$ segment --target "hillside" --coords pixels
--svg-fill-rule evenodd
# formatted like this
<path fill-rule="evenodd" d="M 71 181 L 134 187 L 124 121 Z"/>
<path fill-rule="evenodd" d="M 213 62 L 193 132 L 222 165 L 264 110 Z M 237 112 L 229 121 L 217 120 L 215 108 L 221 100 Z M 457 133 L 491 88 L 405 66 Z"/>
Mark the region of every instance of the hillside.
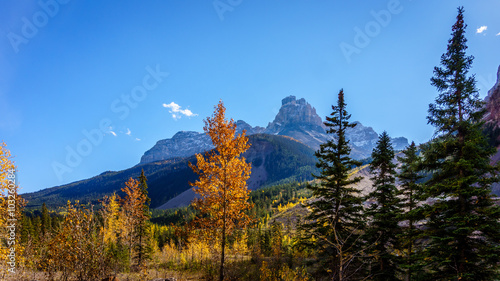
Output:
<path fill-rule="evenodd" d="M 312 178 L 311 174 L 316 171 L 314 152 L 311 148 L 289 137 L 261 134 L 257 134 L 249 137 L 252 146 L 245 154 L 247 161 L 252 163 L 252 170 L 251 177 L 247 183 L 250 190 L 255 190 L 262 186 L 266 186 L 283 182 L 311 180 Z M 188 206 L 195 195 L 192 189 L 187 190 L 158 207 L 158 209 L 166 209 Z"/>
<path fill-rule="evenodd" d="M 188 166 L 188 162 L 195 163 L 195 156 L 174 158 L 167 160 L 141 164 L 122 171 L 109 171 L 91 178 L 61 186 L 54 187 L 31 193 L 23 194 L 24 198 L 28 200 L 27 208 L 39 208 L 44 201 L 52 209 L 65 205 L 68 200 L 78 200 L 82 203 L 88 203 L 97 204 L 99 199 L 114 192 L 120 193 L 125 181 L 130 177 L 137 178 L 143 168 L 148 179 L 149 193 L 152 208 L 158 207 L 177 196 L 190 189 L 189 182 L 196 181 L 196 176 Z M 288 137 L 259 134 L 248 137 L 251 147 L 244 155 L 248 162 L 252 162 L 252 175 L 248 182 L 249 188 L 253 190 L 257 189 L 261 186 L 288 180 L 311 180 L 311 173 L 315 171 L 315 159 L 313 150 L 297 141 Z M 182 202 L 189 203 L 193 197 L 185 196 Z"/>
<path fill-rule="evenodd" d="M 108 171 L 94 177 L 65 185 L 53 187 L 32 193 L 23 194 L 23 197 L 28 201 L 27 208 L 39 208 L 44 201 L 50 209 L 65 205 L 68 200 L 78 200 L 82 203 L 88 203 L 97 204 L 99 199 L 114 192 L 121 194 L 120 189 L 124 186 L 124 182 L 130 177 L 137 178 L 143 168 L 148 178 L 149 195 L 152 199 L 152 205 L 157 204 L 163 200 L 182 192 L 186 187 L 188 181 L 195 180 L 195 176 L 187 165 L 189 161 L 195 161 L 195 156 L 187 158 L 178 158 L 139 165 L 133 167 L 122 171 Z"/>
<path fill-rule="evenodd" d="M 258 190 L 253 190 L 250 194 L 250 201 L 255 205 L 250 212 L 258 219 L 263 219 L 267 217 L 269 223 L 278 222 L 295 229 L 298 224 L 309 212 L 304 206 L 311 200 L 316 200 L 312 195 L 312 191 L 306 188 L 310 184 L 315 184 L 315 181 L 298 181 L 290 180 L 289 182 L 266 185 Z M 186 223 L 193 219 L 195 211 L 190 207 L 186 208 L 187 204 L 176 206 L 168 206 L 168 208 L 158 208 L 155 212 L 152 222 L 164 225 L 169 225 L 172 223 L 181 225 Z M 360 191 L 363 197 L 373 190 L 369 165 L 366 164 L 351 171 L 353 176 L 361 177 L 361 181 L 354 186 Z"/>

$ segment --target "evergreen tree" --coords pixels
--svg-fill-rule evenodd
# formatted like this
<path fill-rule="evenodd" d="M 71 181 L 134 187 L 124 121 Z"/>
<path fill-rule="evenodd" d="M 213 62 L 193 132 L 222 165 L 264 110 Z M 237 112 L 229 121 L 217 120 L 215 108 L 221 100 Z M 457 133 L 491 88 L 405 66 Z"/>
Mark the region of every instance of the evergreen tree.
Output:
<path fill-rule="evenodd" d="M 142 266 L 145 260 L 149 260 L 152 250 L 150 246 L 150 229 L 151 225 L 149 220 L 151 217 L 150 209 L 149 208 L 151 200 L 148 196 L 147 178 L 144 173 L 144 171 L 142 168 L 141 174 L 138 179 L 139 181 L 139 187 L 145 200 L 143 207 L 143 211 L 144 215 L 143 220 L 139 221 L 138 223 L 136 235 L 137 244 L 135 245 L 136 257 L 137 266 Z"/>
<path fill-rule="evenodd" d="M 23 245 L 26 245 L 31 238 L 31 234 L 33 231 L 33 227 L 31 221 L 31 219 L 25 215 L 25 213 L 22 214 L 21 227 L 21 240 L 20 240 Z"/>
<path fill-rule="evenodd" d="M 40 216 L 37 216 L 37 215 L 33 217 L 32 221 L 33 233 L 33 237 L 35 241 L 40 242 L 38 241 L 43 241 L 44 237 L 43 239 L 41 228 L 41 220 Z"/>
<path fill-rule="evenodd" d="M 42 235 L 44 236 L 48 234 L 51 229 L 51 218 L 48 210 L 45 203 L 43 203 L 42 206 L 41 223 L 41 227 Z"/>
<path fill-rule="evenodd" d="M 51 223 L 51 228 L 53 232 L 57 232 L 56 231 L 59 227 L 62 221 L 63 217 L 57 214 L 54 214 L 54 215 L 50 217 Z"/>
<path fill-rule="evenodd" d="M 144 205 L 144 211 L 146 216 L 150 217 L 150 211 L 149 207 L 150 207 L 151 200 L 148 195 L 148 191 L 147 178 L 144 173 L 144 171 L 142 168 L 141 174 L 138 179 L 139 181 L 139 186 L 143 194 L 146 199 L 146 201 Z"/>
<path fill-rule="evenodd" d="M 401 165 L 398 177 L 400 184 L 400 190 L 402 202 L 403 213 L 401 219 L 406 222 L 405 226 L 400 237 L 401 243 L 401 249 L 405 256 L 405 260 L 402 267 L 406 269 L 406 274 L 407 280 L 413 280 L 412 276 L 418 276 L 419 266 L 416 262 L 417 260 L 416 253 L 416 241 L 421 231 L 417 228 L 416 223 L 422 219 L 422 214 L 418 205 L 421 201 L 422 197 L 422 187 L 420 183 L 424 176 L 419 173 L 419 167 L 420 159 L 417 147 L 413 141 L 403 152 L 403 157 L 397 157 Z"/>
<path fill-rule="evenodd" d="M 351 150 L 346 135 L 346 130 L 355 127 L 355 123 L 349 123 L 351 115 L 347 113 L 343 90 L 339 91 L 337 105 L 332 107 L 333 112 L 326 119 L 327 132 L 334 137 L 327 142 L 320 145 L 320 149 L 315 154 L 318 160 L 316 166 L 321 169 L 320 175 L 314 175 L 320 182 L 316 185 L 307 186 L 318 200 L 314 200 L 307 206 L 312 210 L 303 227 L 318 240 L 317 244 L 320 262 L 325 270 L 332 273 L 333 280 L 344 280 L 359 269 L 359 259 L 360 249 L 359 233 L 364 225 L 362 211 L 362 199 L 354 185 L 360 181 L 361 177 L 351 177 L 350 170 L 361 164 L 349 157 Z M 346 267 L 351 264 L 351 268 Z"/>
<path fill-rule="evenodd" d="M 367 230 L 367 239 L 370 245 L 374 245 L 370 249 L 375 260 L 371 270 L 373 280 L 389 281 L 390 280 L 397 280 L 399 260 L 394 251 L 398 246 L 398 241 L 397 236 L 399 232 L 398 220 L 401 210 L 400 208 L 401 200 L 397 197 L 398 191 L 395 184 L 396 166 L 393 162 L 395 155 L 390 138 L 385 130 L 380 136 L 376 146 L 373 151 L 371 156 L 373 160 L 370 167 L 371 172 L 373 176 L 371 179 L 374 184 L 372 192 L 368 194 L 367 199 L 371 203 L 366 212 L 370 220 L 370 224 Z"/>
<path fill-rule="evenodd" d="M 483 102 L 479 99 L 474 76 L 469 76 L 468 73 L 474 58 L 466 55 L 465 24 L 463 14 L 464 10 L 460 6 L 456 21 L 452 28 L 451 38 L 448 42 L 447 52 L 441 56 L 441 67 L 435 67 L 432 82 L 439 92 L 434 104 L 430 104 L 429 109 L 428 122 L 435 127 L 435 137 L 424 149 L 424 168 L 434 174 L 425 187 L 426 197 L 435 199 L 436 203 L 426 206 L 427 223 L 426 227 L 430 242 L 425 251 L 429 271 L 433 280 L 491 280 L 499 278 L 500 246 L 500 208 L 493 203 L 490 186 L 498 180 L 498 167 L 490 165 L 490 156 L 496 151 L 488 143 L 482 132 L 483 123 L 482 118 L 485 113 Z"/>

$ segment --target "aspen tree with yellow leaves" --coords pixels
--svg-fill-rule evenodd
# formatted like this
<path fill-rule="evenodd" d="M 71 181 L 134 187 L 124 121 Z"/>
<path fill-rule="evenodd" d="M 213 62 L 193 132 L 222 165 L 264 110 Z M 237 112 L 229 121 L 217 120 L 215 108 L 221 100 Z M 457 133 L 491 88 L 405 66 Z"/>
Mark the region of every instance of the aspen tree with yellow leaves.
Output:
<path fill-rule="evenodd" d="M 123 219 L 120 213 L 120 206 L 119 202 L 121 198 L 115 193 L 110 197 L 105 197 L 102 203 L 102 211 L 104 222 L 104 239 L 106 243 L 116 243 L 120 236 L 122 230 L 123 224 Z"/>
<path fill-rule="evenodd" d="M 127 267 L 129 263 L 128 255 L 128 251 L 124 243 L 123 234 L 124 220 L 120 206 L 120 197 L 115 193 L 110 197 L 105 196 L 102 202 L 102 207 L 101 212 L 103 219 L 103 237 L 106 247 L 106 251 L 110 258 L 110 267 L 115 271 L 115 275 L 119 271 Z"/>
<path fill-rule="evenodd" d="M 0 272 L 3 277 L 7 273 L 16 273 L 19 268 L 23 263 L 22 257 L 24 249 L 20 242 L 21 233 L 20 229 L 22 217 L 22 211 L 25 205 L 24 201 L 18 194 L 19 185 L 18 187 L 16 176 L 17 168 L 11 159 L 11 153 L 7 148 L 5 143 L 1 141 L 0 146 L 0 232 L 0 261 L 2 265 L 0 268 Z"/>
<path fill-rule="evenodd" d="M 248 138 L 245 131 L 236 136 L 236 125 L 232 119 L 228 121 L 225 117 L 225 108 L 222 101 L 216 106 L 213 116 L 206 119 L 204 129 L 205 133 L 210 136 L 215 149 L 207 152 L 203 155 L 196 153 L 197 165 L 189 163 L 193 171 L 199 175 L 199 179 L 191 184 L 199 198 L 193 202 L 194 207 L 199 210 L 202 215 L 195 220 L 204 229 L 215 230 L 220 238 L 221 254 L 219 280 L 224 280 L 224 266 L 226 238 L 235 229 L 245 227 L 251 221 L 246 212 L 252 205 L 248 202 L 249 192 L 246 181 L 250 178 L 251 164 L 246 162 L 242 155 L 249 147 Z"/>

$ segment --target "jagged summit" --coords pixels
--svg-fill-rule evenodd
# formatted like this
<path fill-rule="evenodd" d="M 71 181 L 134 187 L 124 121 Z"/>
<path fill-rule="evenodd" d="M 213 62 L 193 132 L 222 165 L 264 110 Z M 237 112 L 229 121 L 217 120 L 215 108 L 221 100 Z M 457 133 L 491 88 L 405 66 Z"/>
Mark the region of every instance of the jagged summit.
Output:
<path fill-rule="evenodd" d="M 297 100 L 296 97 L 291 95 L 283 99 L 281 107 L 273 122 L 269 123 L 264 133 L 289 136 L 315 149 L 319 149 L 319 144 L 324 142 L 329 138 L 326 134 L 325 127 L 320 116 L 316 112 L 315 108 L 310 105 L 304 98 Z"/>
<path fill-rule="evenodd" d="M 266 133 L 272 133 L 277 134 L 287 126 L 295 126 L 299 124 L 305 125 L 316 126 L 324 129 L 325 127 L 320 116 L 318 116 L 314 107 L 313 107 L 303 98 L 296 100 L 296 97 L 291 95 L 287 97 L 282 100 L 282 105 L 280 109 L 273 122 L 269 123 L 266 129 Z"/>

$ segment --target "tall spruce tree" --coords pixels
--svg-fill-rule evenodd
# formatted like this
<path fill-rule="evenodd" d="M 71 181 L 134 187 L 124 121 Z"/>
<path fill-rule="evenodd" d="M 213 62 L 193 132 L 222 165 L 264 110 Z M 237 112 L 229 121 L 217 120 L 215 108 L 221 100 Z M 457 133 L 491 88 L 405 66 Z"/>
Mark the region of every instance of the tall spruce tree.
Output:
<path fill-rule="evenodd" d="M 27 217 L 25 213 L 22 214 L 21 227 L 21 238 L 20 242 L 24 245 L 26 245 L 32 238 L 33 227 L 32 224 L 30 217 Z"/>
<path fill-rule="evenodd" d="M 435 199 L 435 203 L 426 206 L 427 221 L 426 226 L 428 236 L 430 240 L 425 252 L 431 280 L 494 280 L 499 278 L 500 250 L 500 208 L 493 203 L 490 186 L 498 180 L 498 167 L 490 165 L 490 156 L 496 151 L 488 143 L 482 132 L 483 123 L 482 118 L 485 113 L 483 102 L 479 99 L 474 75 L 467 75 L 474 58 L 466 55 L 467 43 L 465 36 L 464 9 L 460 6 L 456 20 L 452 28 L 451 38 L 448 42 L 447 52 L 441 56 L 441 67 L 435 67 L 431 82 L 439 92 L 434 104 L 430 104 L 429 109 L 428 122 L 435 127 L 435 137 L 424 149 L 424 168 L 433 174 L 425 187 L 426 197 Z"/>
<path fill-rule="evenodd" d="M 419 164 L 421 160 L 418 154 L 418 148 L 413 141 L 403 152 L 403 157 L 397 157 L 401 164 L 398 179 L 400 183 L 400 194 L 403 212 L 401 218 L 405 223 L 400 238 L 402 251 L 404 259 L 401 266 L 406 270 L 406 276 L 405 280 L 414 280 L 413 276 L 419 276 L 420 267 L 418 261 L 418 250 L 416 242 L 421 232 L 416 223 L 423 219 L 419 204 L 422 199 L 422 186 L 420 182 L 424 177 L 419 171 Z"/>
<path fill-rule="evenodd" d="M 144 211 L 146 216 L 150 217 L 150 206 L 151 200 L 148 195 L 148 191 L 147 178 L 144 172 L 144 169 L 142 169 L 141 172 L 141 174 L 138 179 L 139 181 L 139 186 L 142 191 L 143 195 L 146 197 L 146 201 L 144 205 Z"/>
<path fill-rule="evenodd" d="M 398 191 L 395 184 L 396 177 L 396 166 L 393 162 L 395 155 L 390 138 L 385 130 L 379 137 L 377 144 L 372 153 L 372 160 L 370 168 L 372 175 L 373 187 L 373 191 L 368 194 L 367 199 L 371 204 L 366 210 L 370 223 L 366 233 L 368 244 L 373 245 L 370 250 L 374 259 L 371 269 L 372 280 L 379 280 L 383 281 L 398 280 L 399 270 L 399 257 L 394 253 L 398 246 L 398 235 L 400 231 L 398 224 L 401 210 L 400 208 L 401 200 L 398 196 Z"/>
<path fill-rule="evenodd" d="M 147 177 L 145 176 L 143 168 L 141 174 L 138 179 L 140 189 L 144 198 L 143 209 L 143 220 L 139 221 L 137 227 L 136 233 L 136 237 L 137 243 L 135 244 L 136 260 L 136 265 L 139 267 L 143 266 L 145 261 L 150 259 L 150 256 L 152 252 L 152 248 L 150 246 L 150 222 L 149 220 L 151 216 L 149 207 L 151 200 L 148 195 Z"/>
<path fill-rule="evenodd" d="M 355 127 L 355 123 L 349 123 L 351 115 L 347 113 L 343 90 L 339 90 L 337 106 L 332 106 L 333 112 L 326 119 L 327 133 L 331 134 L 333 138 L 321 145 L 319 151 L 315 154 L 318 160 L 316 166 L 321 169 L 320 175 L 313 175 L 319 180 L 319 184 L 309 186 L 317 200 L 313 200 L 308 206 L 311 210 L 304 228 L 318 240 L 317 245 L 324 271 L 331 272 L 332 280 L 347 280 L 355 272 L 359 272 L 361 245 L 359 238 L 359 234 L 364 227 L 364 219 L 362 213 L 362 199 L 354 185 L 360 181 L 361 177 L 351 177 L 351 169 L 362 164 L 350 158 L 351 149 L 346 136 L 346 130 Z"/>
<path fill-rule="evenodd" d="M 51 218 L 48 210 L 45 203 L 42 204 L 41 223 L 41 231 L 43 236 L 46 236 L 51 230 Z"/>

